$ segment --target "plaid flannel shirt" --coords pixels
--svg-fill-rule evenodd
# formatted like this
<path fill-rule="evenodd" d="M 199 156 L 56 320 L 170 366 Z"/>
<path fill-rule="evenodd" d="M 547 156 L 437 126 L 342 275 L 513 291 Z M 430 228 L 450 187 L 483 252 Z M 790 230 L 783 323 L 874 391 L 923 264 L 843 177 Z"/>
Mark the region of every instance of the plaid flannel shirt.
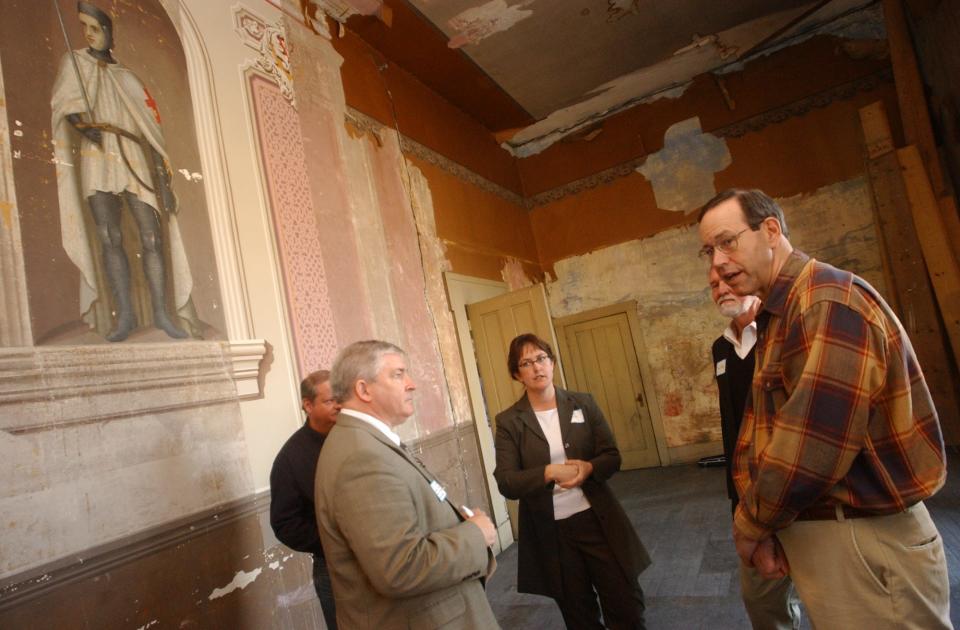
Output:
<path fill-rule="evenodd" d="M 762 330 L 757 345 L 756 370 L 734 457 L 734 479 L 741 499 L 735 515 L 735 528 L 747 538 L 760 539 L 791 524 L 800 512 L 814 506 L 842 504 L 880 514 L 899 512 L 939 490 L 946 476 L 944 445 L 936 411 L 911 344 L 898 320 L 872 287 L 860 278 L 795 251 L 785 262 L 757 319 Z"/>

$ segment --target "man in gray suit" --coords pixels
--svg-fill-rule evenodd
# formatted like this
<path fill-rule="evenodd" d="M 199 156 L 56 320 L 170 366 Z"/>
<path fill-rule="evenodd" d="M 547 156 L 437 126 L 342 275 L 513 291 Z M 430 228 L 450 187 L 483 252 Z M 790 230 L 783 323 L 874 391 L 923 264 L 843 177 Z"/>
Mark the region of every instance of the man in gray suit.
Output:
<path fill-rule="evenodd" d="M 495 564 L 490 548 L 497 534 L 492 521 L 478 508 L 463 514 L 449 501 L 441 484 L 405 447 L 394 430 L 413 414 L 414 384 L 407 370 L 405 353 L 395 345 L 380 341 L 361 341 L 344 348 L 334 364 L 331 377 L 333 394 L 343 405 L 338 421 L 330 432 L 319 460 L 315 485 L 317 521 L 336 597 L 338 627 L 355 629 L 429 628 L 498 628 L 484 591 L 482 580 L 491 574 Z"/>

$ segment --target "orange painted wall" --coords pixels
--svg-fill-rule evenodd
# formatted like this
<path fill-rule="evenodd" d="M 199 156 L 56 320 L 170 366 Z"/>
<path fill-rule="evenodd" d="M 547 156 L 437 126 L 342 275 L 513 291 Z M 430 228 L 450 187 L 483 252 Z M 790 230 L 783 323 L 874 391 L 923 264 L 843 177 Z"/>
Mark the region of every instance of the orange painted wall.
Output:
<path fill-rule="evenodd" d="M 737 108 L 729 110 L 713 78 L 700 76 L 681 98 L 641 105 L 604 121 L 602 133 L 591 141 L 577 140 L 559 143 L 538 155 L 518 161 L 526 190 L 532 195 L 660 150 L 668 126 L 697 115 L 705 132 L 724 127 L 849 82 L 884 71 L 888 67 L 886 59 L 851 59 L 833 38 L 822 37 L 753 62 L 744 71 L 725 77 L 725 84 Z M 733 186 L 761 188 L 775 197 L 793 196 L 865 173 L 858 107 L 883 99 L 893 125 L 898 117 L 895 88 L 889 79 L 870 89 L 744 135 L 725 138 L 733 163 L 713 178 L 717 191 Z M 635 173 L 531 209 L 530 218 L 544 269 L 550 269 L 555 261 L 618 243 L 650 236 L 670 227 L 695 221 L 695 216 L 658 209 L 651 184 L 640 173 Z"/>
<path fill-rule="evenodd" d="M 506 153 L 484 127 L 424 86 L 348 30 L 333 42 L 344 60 L 341 72 L 348 104 L 468 169 L 518 195 L 532 196 L 659 151 L 668 127 L 696 115 L 708 133 L 890 69 L 883 42 L 853 43 L 824 35 L 751 62 L 744 70 L 723 76 L 722 82 L 733 104 L 732 110 L 713 75 L 698 76 L 682 97 L 640 105 L 601 122 L 602 133 L 590 141 L 570 137 L 529 158 L 516 159 Z M 638 172 L 528 210 L 428 162 L 407 155 L 425 174 L 433 195 L 438 235 L 443 241 L 454 272 L 497 279 L 507 257 L 518 258 L 535 277 L 561 259 L 625 241 L 649 236 L 675 225 L 694 222 L 695 217 L 657 209 L 651 184 Z M 726 138 L 733 164 L 714 178 L 717 191 L 732 185 L 758 187 L 775 196 L 791 196 L 864 173 L 857 108 L 876 99 L 884 99 L 899 142 L 898 113 L 893 80 L 886 80 L 873 90 L 856 94 L 737 138 Z"/>
<path fill-rule="evenodd" d="M 440 168 L 417 158 L 409 158 L 423 173 L 429 182 L 433 199 L 437 231 L 446 248 L 447 257 L 456 273 L 499 280 L 506 257 L 517 258 L 539 276 L 539 259 L 527 210 L 493 193 L 466 183 Z"/>
<path fill-rule="evenodd" d="M 384 59 L 382 55 L 348 30 L 342 38 L 333 37 L 334 47 L 344 59 L 341 72 L 347 104 L 392 128 L 397 125 L 401 133 L 466 167 L 480 175 L 516 193 L 521 193 L 519 174 L 513 157 L 501 148 L 491 134 L 478 122 L 436 94 L 399 66 Z"/>
<path fill-rule="evenodd" d="M 641 156 L 662 150 L 665 130 L 676 122 L 698 115 L 703 131 L 709 132 L 798 101 L 807 97 L 890 68 L 888 59 L 855 59 L 844 52 L 844 41 L 822 36 L 752 61 L 743 71 L 724 75 L 723 81 L 734 103 L 733 111 L 727 106 L 720 88 L 712 75 L 699 75 L 679 99 L 662 99 L 626 110 L 603 121 L 600 135 L 589 141 L 569 138 L 555 144 L 538 154 L 519 160 L 518 164 L 526 193 L 532 196 Z M 892 120 L 896 111 L 887 109 Z"/>
<path fill-rule="evenodd" d="M 482 177 L 517 195 L 523 191 L 515 158 L 505 151 L 482 125 L 437 95 L 400 67 L 383 59 L 382 55 L 348 30 L 341 38 L 334 37 L 334 46 L 344 59 L 341 71 L 347 104 L 391 128 L 398 127 L 401 133 Z M 438 235 L 444 243 L 454 272 L 498 280 L 506 257 L 521 259 L 535 276 L 540 272 L 535 242 L 526 209 L 430 163 L 407 154 L 428 179 L 433 199 Z"/>

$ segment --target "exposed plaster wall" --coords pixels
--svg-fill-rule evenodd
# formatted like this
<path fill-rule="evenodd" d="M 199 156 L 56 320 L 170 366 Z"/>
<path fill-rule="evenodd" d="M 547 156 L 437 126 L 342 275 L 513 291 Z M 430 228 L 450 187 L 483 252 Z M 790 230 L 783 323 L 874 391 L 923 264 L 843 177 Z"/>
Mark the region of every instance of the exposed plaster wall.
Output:
<path fill-rule="evenodd" d="M 253 487 L 235 388 L 222 347 L 215 342 L 185 345 L 143 344 L 133 353 L 119 353 L 115 346 L 94 346 L 72 351 L 52 350 L 34 354 L 22 349 L 0 351 L 0 370 L 9 376 L 0 401 L 0 475 L 5 481 L 0 499 L 3 534 L 0 538 L 0 579 L 170 521 L 252 493 Z M 29 388 L 10 386 L 18 382 L 30 384 Z"/>
<path fill-rule="evenodd" d="M 665 133 L 663 150 L 649 156 L 644 164 L 636 169 L 652 183 L 658 208 L 687 214 L 701 206 L 717 193 L 714 183 L 714 173 L 724 170 L 731 163 L 731 156 L 724 139 L 702 132 L 699 119 L 694 117 L 674 124 Z"/>
<path fill-rule="evenodd" d="M 699 244 L 696 226 L 680 226 L 645 239 L 626 242 L 555 262 L 556 281 L 547 284 L 552 315 L 560 317 L 632 299 L 636 300 L 649 364 L 654 375 L 654 386 L 669 447 L 720 440 L 719 418 L 710 354 L 711 344 L 727 324 L 712 305 L 707 288 L 706 268 L 696 255 Z M 873 220 L 871 198 L 867 181 L 860 177 L 821 188 L 808 194 L 781 199 L 794 246 L 821 260 L 857 272 L 883 292 L 882 272 Z"/>

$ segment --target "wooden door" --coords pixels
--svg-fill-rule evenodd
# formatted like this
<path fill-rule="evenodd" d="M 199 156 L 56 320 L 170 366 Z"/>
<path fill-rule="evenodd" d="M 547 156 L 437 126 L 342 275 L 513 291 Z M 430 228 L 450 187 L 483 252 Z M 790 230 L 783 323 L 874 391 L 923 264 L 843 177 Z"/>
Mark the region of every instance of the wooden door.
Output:
<path fill-rule="evenodd" d="M 481 379 L 483 395 L 489 417 L 494 420 L 496 414 L 512 405 L 523 394 L 523 386 L 512 378 L 507 367 L 507 355 L 510 341 L 519 334 L 532 332 L 556 348 L 556 341 L 543 285 L 539 284 L 505 294 L 480 302 L 466 305 Z M 563 388 L 564 381 L 561 367 L 558 361 L 555 371 L 555 383 Z M 495 420 L 492 425 L 495 434 Z"/>
<path fill-rule="evenodd" d="M 658 445 L 665 453 L 665 443 L 659 446 L 654 424 L 654 416 L 659 424 L 659 414 L 652 410 L 644 383 L 639 356 L 643 356 L 642 343 L 639 334 L 635 303 L 624 303 L 555 320 L 560 343 L 560 351 L 566 366 L 571 390 L 591 393 L 602 410 L 614 434 L 623 459 L 622 469 L 629 469 L 658 466 L 662 464 Z"/>
<path fill-rule="evenodd" d="M 495 417 L 500 412 L 512 405 L 523 394 L 523 386 L 512 378 L 507 367 L 507 356 L 510 342 L 516 335 L 532 332 L 556 348 L 556 341 L 543 285 L 539 284 L 501 295 L 487 300 L 466 305 L 479 371 L 484 402 L 494 435 L 496 431 Z M 518 537 L 518 502 L 513 500 L 506 500 L 514 537 Z M 563 386 L 563 373 L 558 360 L 553 377 L 556 384 Z"/>

